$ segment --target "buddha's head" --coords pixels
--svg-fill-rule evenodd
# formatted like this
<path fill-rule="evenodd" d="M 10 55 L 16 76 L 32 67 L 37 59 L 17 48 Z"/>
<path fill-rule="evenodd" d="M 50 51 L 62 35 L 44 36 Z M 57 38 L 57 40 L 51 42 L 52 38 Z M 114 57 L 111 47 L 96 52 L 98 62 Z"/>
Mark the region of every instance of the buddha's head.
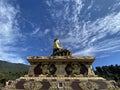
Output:
<path fill-rule="evenodd" d="M 60 40 L 59 39 L 55 39 L 54 42 L 54 43 L 57 42 L 55 43 L 60 43 Z"/>

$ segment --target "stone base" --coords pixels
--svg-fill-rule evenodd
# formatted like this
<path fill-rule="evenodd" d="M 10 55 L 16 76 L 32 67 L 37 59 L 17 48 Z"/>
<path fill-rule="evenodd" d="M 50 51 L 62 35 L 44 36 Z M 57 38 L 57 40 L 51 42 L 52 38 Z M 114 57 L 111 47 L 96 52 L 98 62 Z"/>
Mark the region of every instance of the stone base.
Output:
<path fill-rule="evenodd" d="M 29 56 L 31 57 L 27 57 L 28 61 L 30 62 L 31 66 L 29 70 L 28 75 L 26 75 L 23 77 L 21 77 L 15 81 L 11 83 L 11 85 L 5 89 L 1 89 L 4 90 L 120 90 L 115 87 L 115 83 L 111 83 L 106 80 L 105 79 L 94 74 L 94 72 L 91 66 L 91 65 L 95 59 L 95 57 L 89 56 L 52 56 L 48 57 L 42 56 Z"/>
<path fill-rule="evenodd" d="M 61 75 L 62 76 L 56 76 L 58 77 L 53 76 L 49 76 L 47 77 L 43 75 L 41 75 L 37 77 L 29 77 L 26 75 L 25 77 L 21 77 L 12 83 L 11 84 L 8 88 L 9 89 L 4 89 L 7 90 L 118 90 L 120 89 L 115 89 L 113 85 L 111 83 L 104 79 L 105 78 L 94 76 L 96 77 L 88 77 L 78 76 L 77 77 L 71 76 L 68 77 L 67 75 L 66 77 Z"/>

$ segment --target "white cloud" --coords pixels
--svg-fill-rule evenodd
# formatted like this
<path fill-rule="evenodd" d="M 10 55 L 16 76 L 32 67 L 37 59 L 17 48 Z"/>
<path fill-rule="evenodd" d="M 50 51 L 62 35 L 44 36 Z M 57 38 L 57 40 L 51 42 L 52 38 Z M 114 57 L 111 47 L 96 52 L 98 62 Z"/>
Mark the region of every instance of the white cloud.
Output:
<path fill-rule="evenodd" d="M 85 56 L 89 55 L 87 56 L 93 56 L 94 54 L 94 48 L 92 47 L 88 48 L 87 48 L 83 50 L 73 53 L 73 55 L 77 56 L 78 55 Z"/>
<path fill-rule="evenodd" d="M 109 11 L 108 13 L 106 12 L 105 16 L 99 17 L 96 16 L 97 19 L 96 20 L 94 19 L 92 20 L 88 18 L 94 18 L 95 16 L 91 16 L 92 7 L 95 5 L 95 1 L 93 0 L 90 3 L 86 8 L 89 9 L 84 11 L 87 16 L 87 14 L 88 12 L 90 16 L 88 17 L 82 14 L 81 12 L 83 9 L 85 5 L 83 1 L 81 0 L 76 0 L 72 1 L 67 1 L 69 2 L 64 4 L 64 5 L 62 9 L 55 11 L 57 10 L 53 10 L 52 15 L 54 14 L 53 18 L 58 20 L 56 22 L 58 26 L 54 28 L 58 30 L 53 32 L 58 34 L 55 35 L 59 36 L 61 35 L 61 40 L 66 46 L 67 47 L 76 51 L 78 51 L 73 54 L 76 55 L 94 55 L 100 52 L 105 52 L 112 53 L 112 51 L 117 52 L 120 50 L 120 29 L 120 11 L 114 12 L 117 8 L 119 4 L 113 3 L 113 5 L 112 7 L 111 5 L 112 10 L 111 11 L 110 6 L 107 6 L 111 12 Z M 67 31 L 63 34 L 65 34 L 65 36 L 62 35 L 59 33 L 63 31 Z M 58 16 L 54 16 L 59 12 L 62 12 L 62 14 L 59 14 L 59 18 Z M 81 19 L 81 17 L 84 17 L 88 19 Z M 70 4 L 68 3 L 73 2 L 75 4 Z M 61 2 L 62 4 L 62 1 L 58 1 Z M 56 3 L 54 6 L 57 5 Z M 115 7 L 113 7 L 114 6 L 115 4 Z M 102 8 L 101 11 L 102 13 Z"/>
<path fill-rule="evenodd" d="M 49 33 L 50 31 L 50 29 L 45 29 L 44 33 L 45 35 Z"/>
<path fill-rule="evenodd" d="M 63 41 L 67 43 L 68 43 L 68 42 L 73 44 L 75 46 L 77 45 L 78 48 L 83 47 L 84 47 L 82 52 L 81 53 L 81 49 L 79 52 L 76 53 L 81 55 L 82 53 L 87 55 L 88 55 L 88 53 L 86 49 L 84 50 L 85 46 L 86 48 L 89 47 L 94 47 L 94 50 L 93 48 L 92 53 L 97 54 L 95 53 L 102 52 L 109 52 L 113 50 L 117 50 L 118 52 L 118 48 L 120 51 L 120 44 L 119 46 L 120 41 L 120 37 L 116 36 L 115 35 L 116 34 L 120 32 L 120 13 L 114 14 L 115 13 L 111 14 L 103 18 L 98 19 L 94 22 L 92 23 L 90 22 L 89 24 L 83 23 L 85 24 L 85 28 L 80 28 L 82 29 L 78 28 L 80 29 L 70 31 L 70 33 L 75 32 L 75 37 L 74 35 L 70 35 L 72 36 L 67 38 Z M 114 37 L 115 38 L 110 38 L 111 35 L 114 35 Z M 76 32 L 81 32 L 79 33 Z M 89 48 L 88 51 L 90 50 Z M 91 56 L 91 53 L 90 54 Z"/>
<path fill-rule="evenodd" d="M 17 54 L 17 47 L 16 49 L 15 45 L 18 40 L 20 34 L 19 32 L 19 28 L 17 24 L 17 21 L 16 16 L 19 11 L 19 10 L 15 8 L 15 7 L 8 3 L 8 0 L 0 0 L 0 60 L 3 60 L 15 63 L 25 63 L 25 61 L 20 57 L 21 56 Z"/>
<path fill-rule="evenodd" d="M 111 5 L 108 9 L 112 11 L 113 12 L 114 12 L 118 9 L 119 11 L 120 5 L 120 1 L 118 0 L 119 1 L 116 0 L 116 2 L 112 7 Z"/>
<path fill-rule="evenodd" d="M 35 35 L 39 33 L 40 29 L 41 28 L 36 28 L 36 29 L 32 31 L 31 35 Z"/>
<path fill-rule="evenodd" d="M 1 60 L 14 63 L 24 63 L 25 65 L 25 61 L 18 55 L 14 53 L 12 53 L 8 52 L 10 53 L 6 52 L 2 51 L 1 53 L 0 51 L 0 60 Z"/>
<path fill-rule="evenodd" d="M 50 31 L 50 29 L 47 29 L 43 30 L 39 28 L 41 27 L 35 27 L 35 29 L 30 33 L 27 34 L 33 37 L 38 37 L 36 38 L 40 37 L 43 37 L 49 33 Z"/>
<path fill-rule="evenodd" d="M 46 1 L 46 4 L 49 6 L 51 6 L 51 1 Z"/>
<path fill-rule="evenodd" d="M 111 56 L 109 55 L 105 54 L 107 55 L 98 56 L 97 59 L 100 58 L 105 58 Z"/>

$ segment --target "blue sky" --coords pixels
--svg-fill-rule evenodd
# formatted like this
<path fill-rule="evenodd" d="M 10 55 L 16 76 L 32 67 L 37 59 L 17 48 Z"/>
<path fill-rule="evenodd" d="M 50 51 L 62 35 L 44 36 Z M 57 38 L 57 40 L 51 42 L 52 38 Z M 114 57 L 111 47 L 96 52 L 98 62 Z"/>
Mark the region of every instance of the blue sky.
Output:
<path fill-rule="evenodd" d="M 28 64 L 27 60 L 26 59 L 27 56 L 49 56 L 52 54 L 53 44 L 54 39 L 56 38 L 60 39 L 61 43 L 61 45 L 68 49 L 72 51 L 73 56 L 96 56 L 96 60 L 93 64 L 94 67 L 98 66 L 116 64 L 120 65 L 120 10 L 120 1 L 118 0 L 0 0 L 0 60 L 8 61 L 10 62 L 17 63 L 21 63 Z"/>

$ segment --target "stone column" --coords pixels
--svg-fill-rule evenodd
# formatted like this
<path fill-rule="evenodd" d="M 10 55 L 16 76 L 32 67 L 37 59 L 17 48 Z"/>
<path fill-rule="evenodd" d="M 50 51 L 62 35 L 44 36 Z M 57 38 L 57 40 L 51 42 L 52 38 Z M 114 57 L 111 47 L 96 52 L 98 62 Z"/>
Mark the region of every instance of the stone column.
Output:
<path fill-rule="evenodd" d="M 88 69 L 88 76 L 95 76 L 95 74 L 93 70 L 91 65 L 86 65 L 86 66 Z"/>
<path fill-rule="evenodd" d="M 32 76 L 36 75 L 34 73 L 34 68 L 38 65 L 33 64 L 35 65 L 31 65 L 28 72 L 28 75 Z"/>

